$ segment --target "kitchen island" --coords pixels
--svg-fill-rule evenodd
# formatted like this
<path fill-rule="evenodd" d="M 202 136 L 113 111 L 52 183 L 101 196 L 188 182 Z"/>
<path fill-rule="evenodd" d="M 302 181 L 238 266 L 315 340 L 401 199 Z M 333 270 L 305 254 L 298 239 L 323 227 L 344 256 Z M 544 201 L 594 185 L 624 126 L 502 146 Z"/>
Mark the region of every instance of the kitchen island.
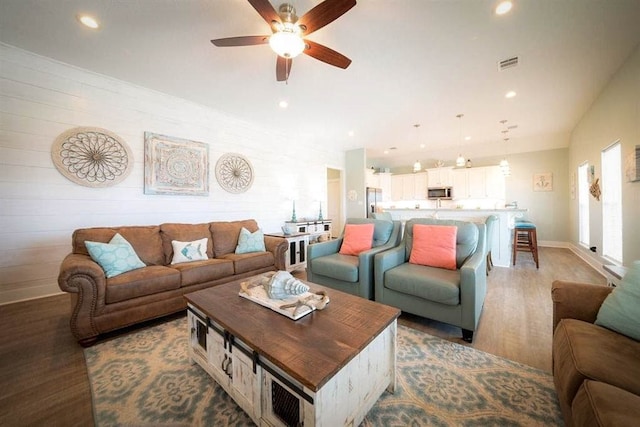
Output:
<path fill-rule="evenodd" d="M 500 209 L 465 209 L 447 208 L 425 209 L 393 208 L 383 209 L 390 213 L 393 220 L 400 220 L 403 224 L 408 220 L 415 218 L 428 218 L 451 219 L 483 223 L 489 215 L 496 215 L 498 219 L 497 225 L 493 236 L 488 236 L 488 239 L 492 239 L 492 258 L 495 266 L 508 267 L 511 265 L 511 256 L 512 232 L 516 218 L 523 218 L 527 209 L 504 208 Z"/>

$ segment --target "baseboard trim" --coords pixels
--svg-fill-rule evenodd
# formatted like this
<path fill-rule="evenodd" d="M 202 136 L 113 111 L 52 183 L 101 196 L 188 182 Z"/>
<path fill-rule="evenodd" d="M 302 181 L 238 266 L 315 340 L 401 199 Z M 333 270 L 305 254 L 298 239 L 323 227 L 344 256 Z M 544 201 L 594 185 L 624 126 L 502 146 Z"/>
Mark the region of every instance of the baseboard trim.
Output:
<path fill-rule="evenodd" d="M 588 264 L 604 277 L 607 278 L 607 275 L 603 268 L 603 264 L 601 261 L 590 256 L 573 243 L 569 243 L 568 247 L 571 251 Z"/>

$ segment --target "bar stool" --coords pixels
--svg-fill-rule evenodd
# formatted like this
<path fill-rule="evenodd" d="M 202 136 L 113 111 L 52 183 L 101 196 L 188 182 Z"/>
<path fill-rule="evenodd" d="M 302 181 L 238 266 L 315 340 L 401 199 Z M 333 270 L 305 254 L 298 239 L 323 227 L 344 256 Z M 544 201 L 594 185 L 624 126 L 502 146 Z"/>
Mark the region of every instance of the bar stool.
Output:
<path fill-rule="evenodd" d="M 536 225 L 528 221 L 516 221 L 514 229 L 514 237 L 512 249 L 512 263 L 515 267 L 516 261 L 516 256 L 518 251 L 531 252 L 537 268 L 539 268 Z"/>

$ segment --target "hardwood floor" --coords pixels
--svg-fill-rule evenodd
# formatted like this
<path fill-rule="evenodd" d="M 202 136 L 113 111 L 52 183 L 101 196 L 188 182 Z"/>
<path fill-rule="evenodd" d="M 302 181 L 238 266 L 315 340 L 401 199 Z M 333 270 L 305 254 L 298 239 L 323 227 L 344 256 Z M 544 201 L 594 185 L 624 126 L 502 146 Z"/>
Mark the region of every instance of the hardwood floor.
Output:
<path fill-rule="evenodd" d="M 68 295 L 59 295 L 0 307 L 0 385 L 0 425 L 7 426 L 45 425 L 52 426 L 84 426 L 93 425 L 91 396 L 82 348 L 76 343 L 69 329 L 70 302 Z M 415 316 L 403 314 L 399 322 L 433 335 L 547 371 L 551 370 L 551 329 L 552 309 L 550 291 L 552 280 L 563 279 L 604 285 L 606 279 L 567 249 L 540 248 L 540 269 L 537 270 L 529 254 L 520 255 L 516 266 L 512 268 L 493 268 L 488 279 L 488 292 L 478 330 L 471 345 L 461 340 L 461 329 Z"/>

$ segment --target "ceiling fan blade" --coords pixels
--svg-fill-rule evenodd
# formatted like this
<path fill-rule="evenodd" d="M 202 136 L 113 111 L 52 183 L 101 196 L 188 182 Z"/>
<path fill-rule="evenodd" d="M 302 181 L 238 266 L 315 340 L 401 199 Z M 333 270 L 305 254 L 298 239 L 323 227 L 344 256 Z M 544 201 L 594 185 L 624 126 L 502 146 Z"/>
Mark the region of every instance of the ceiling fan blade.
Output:
<path fill-rule="evenodd" d="M 281 19 L 277 12 L 268 0 L 248 0 L 251 5 L 262 17 L 266 21 L 269 26 L 273 28 L 272 20 L 281 24 Z"/>
<path fill-rule="evenodd" d="M 338 18 L 356 5 L 356 0 L 327 0 L 317 5 L 296 21 L 299 25 L 303 25 L 307 28 L 302 32 L 305 36 L 325 26 Z"/>
<path fill-rule="evenodd" d="M 325 46 L 308 40 L 304 40 L 308 47 L 302 52 L 314 58 L 331 65 L 345 69 L 353 62 L 345 56 Z"/>
<path fill-rule="evenodd" d="M 228 47 L 247 46 L 265 44 L 269 42 L 269 35 L 265 36 L 243 36 L 226 38 L 216 39 L 211 41 L 215 46 L 220 47 Z"/>
<path fill-rule="evenodd" d="M 292 58 L 284 58 L 278 55 L 277 58 L 276 69 L 276 73 L 277 81 L 287 81 L 291 70 L 292 62 Z"/>

